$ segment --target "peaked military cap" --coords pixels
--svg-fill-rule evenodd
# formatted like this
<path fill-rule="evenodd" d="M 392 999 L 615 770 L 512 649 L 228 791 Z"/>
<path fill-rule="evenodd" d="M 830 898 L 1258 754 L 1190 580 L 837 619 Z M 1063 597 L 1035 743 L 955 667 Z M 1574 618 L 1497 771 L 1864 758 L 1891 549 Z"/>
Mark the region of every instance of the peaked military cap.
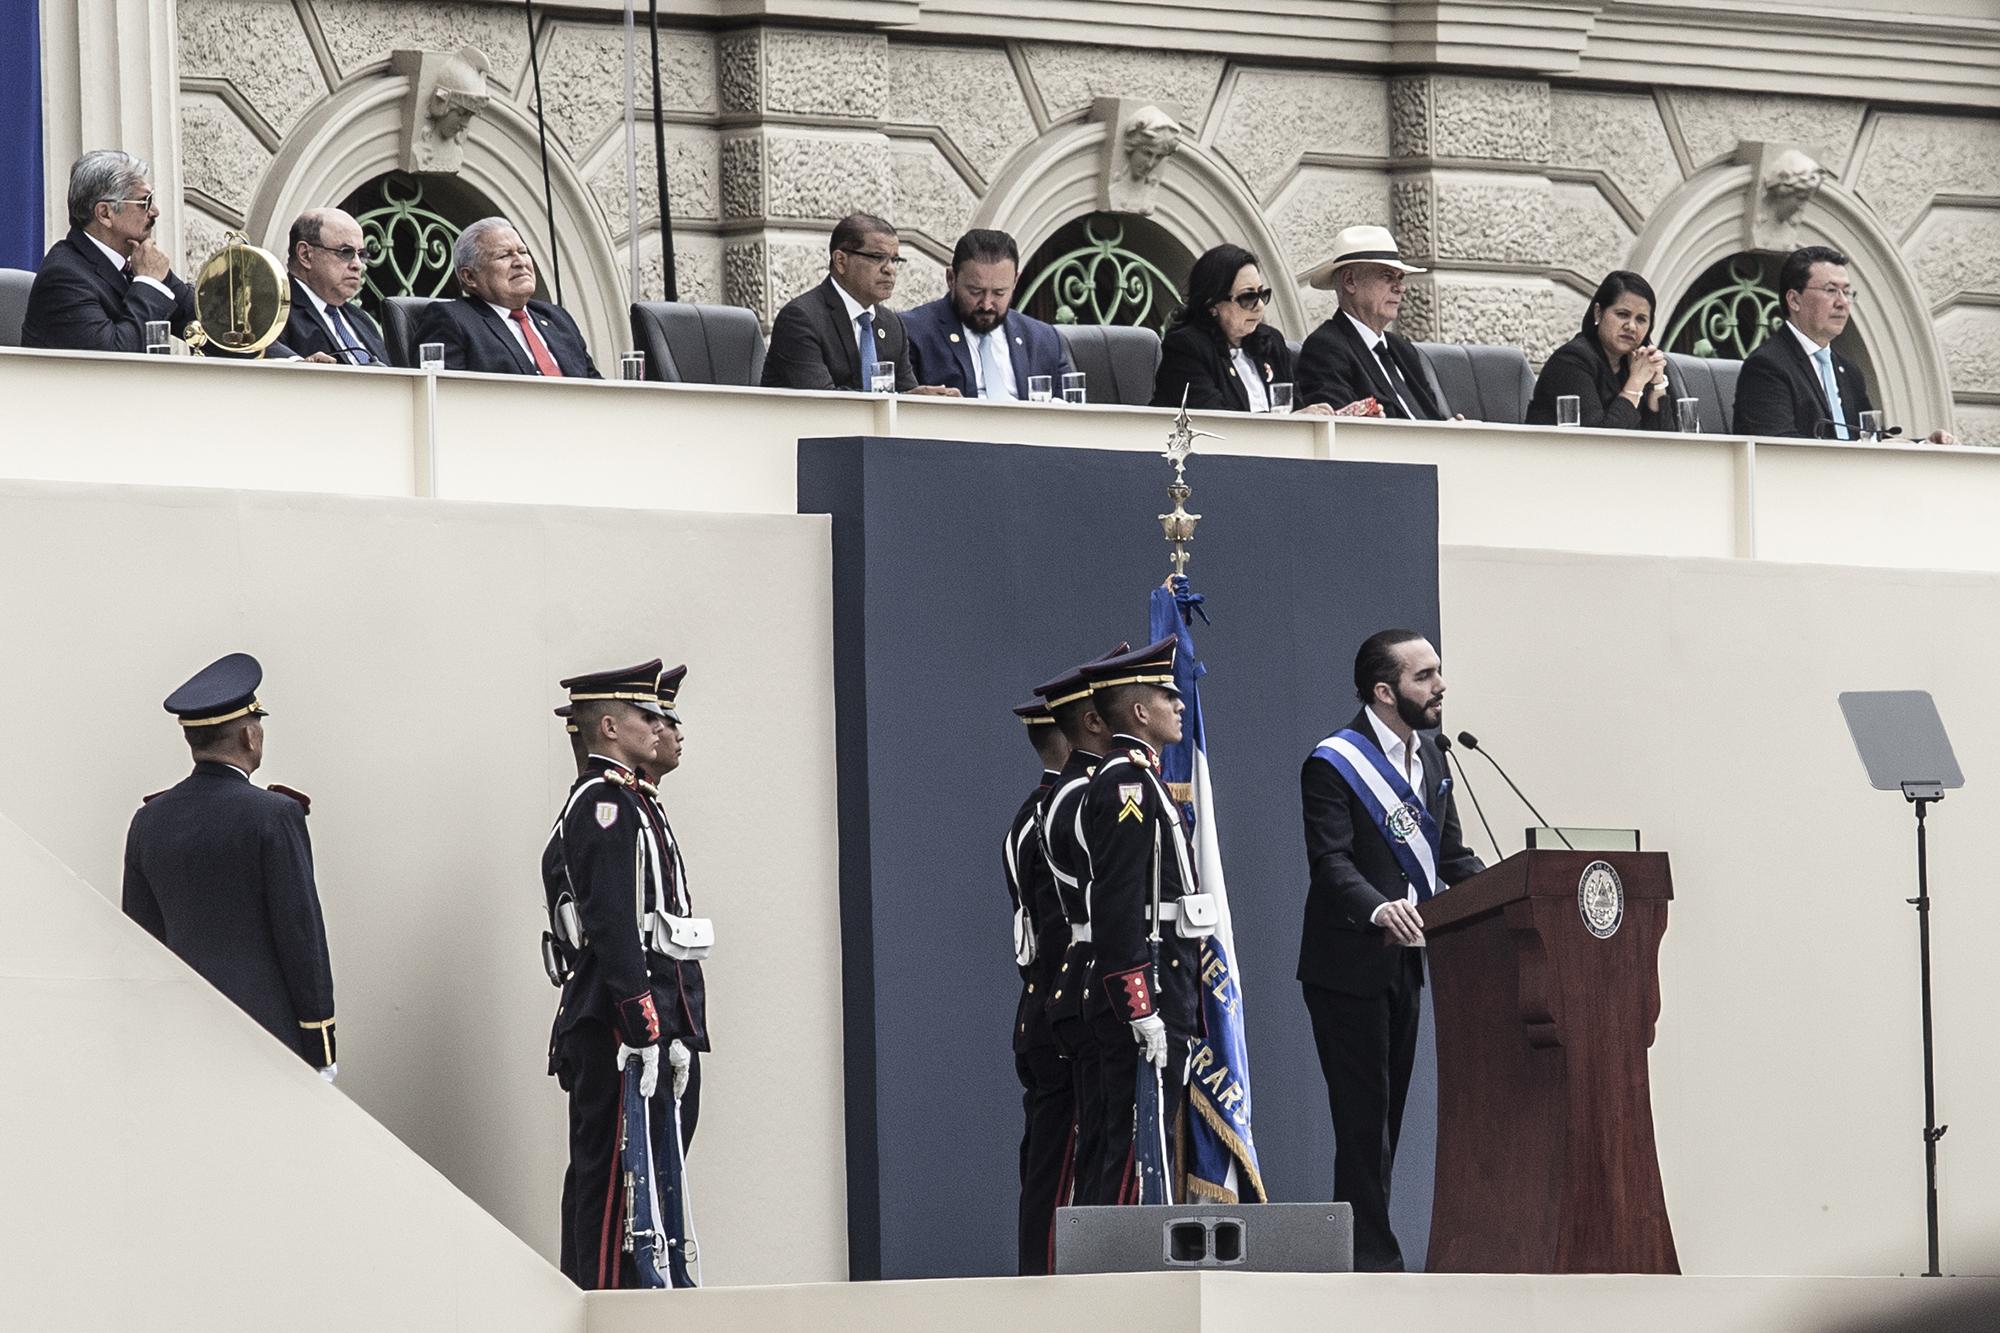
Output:
<path fill-rule="evenodd" d="M 1054 724 L 1054 717 L 1047 703 L 1038 698 L 1016 706 L 1012 711 L 1026 726 L 1050 725 Z"/>
<path fill-rule="evenodd" d="M 682 722 L 674 706 L 677 696 L 688 670 L 687 665 L 681 665 L 659 672 L 656 688 L 657 700 L 666 719 L 678 726 Z"/>
<path fill-rule="evenodd" d="M 255 694 L 262 680 L 262 668 L 257 659 L 247 653 L 234 653 L 221 658 L 202 669 L 167 697 L 163 704 L 165 710 L 176 715 L 181 727 L 194 728 L 215 725 L 246 717 L 261 717 L 267 714 Z"/>
<path fill-rule="evenodd" d="M 1169 635 L 1141 649 L 1085 664 L 1080 670 L 1092 693 L 1132 683 L 1157 685 L 1175 694 L 1179 693 L 1175 679 L 1175 664 L 1178 642 L 1177 636 Z"/>
<path fill-rule="evenodd" d="M 1086 663 L 1036 687 L 1033 692 L 1041 697 L 1050 710 L 1089 697 L 1090 689 L 1084 675 Z M 1130 651 L 1129 643 L 1121 641 L 1094 662 L 1115 658 Z"/>
<path fill-rule="evenodd" d="M 659 694 L 661 662 L 656 658 L 636 666 L 610 671 L 574 676 L 558 683 L 568 692 L 571 711 L 577 703 L 601 701 L 622 701 L 652 715 L 664 716 Z M 558 716 L 570 715 L 559 708 Z"/>

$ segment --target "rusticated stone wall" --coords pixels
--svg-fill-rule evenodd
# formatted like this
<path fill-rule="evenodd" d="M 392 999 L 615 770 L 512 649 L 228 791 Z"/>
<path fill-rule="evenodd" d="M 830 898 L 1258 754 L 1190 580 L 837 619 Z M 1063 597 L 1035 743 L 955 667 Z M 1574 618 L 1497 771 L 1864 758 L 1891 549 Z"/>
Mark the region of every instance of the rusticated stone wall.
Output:
<path fill-rule="evenodd" d="M 1137 46 L 927 40 L 917 31 L 765 26 L 663 32 L 662 72 L 679 286 L 684 299 L 741 303 L 768 320 L 783 301 L 821 279 L 830 224 L 852 208 L 884 213 L 903 229 L 907 265 L 897 303 L 910 305 L 940 293 L 949 248 L 1031 147 L 1084 121 L 1098 97 L 1166 103 L 1182 117 L 1190 153 L 1222 166 L 1243 216 L 1266 223 L 1280 253 L 1263 256 L 1273 276 L 1304 273 L 1351 222 L 1385 222 L 1429 273 L 1410 285 L 1401 324 L 1413 337 L 1519 344 L 1538 362 L 1574 329 L 1588 293 L 1606 270 L 1627 265 L 1648 225 L 1693 177 L 1750 141 L 1796 145 L 1829 169 L 1896 243 L 1919 290 L 1910 299 L 1932 316 L 1961 435 L 2000 445 L 2000 118 L 1878 109 L 1861 100 L 1736 92 L 1578 88 L 1535 78 L 1281 66 Z M 314 110 L 372 80 L 386 79 L 391 50 L 478 48 L 490 60 L 493 98 L 531 118 L 527 27 L 514 7 L 421 0 L 180 0 L 181 131 L 187 250 L 201 254 L 254 211 Z M 543 100 L 557 172 L 572 175 L 591 199 L 611 252 L 640 255 L 642 294 L 658 296 L 660 253 L 650 126 L 641 125 L 637 202 L 625 195 L 623 33 L 615 17 L 568 12 L 540 19 Z M 598 328 L 623 327 L 624 272 L 602 290 L 570 296 L 615 307 Z M 1310 323 L 1332 312 L 1330 294 L 1301 289 L 1297 301 Z M 533 195 L 495 200 L 501 211 L 533 213 Z M 642 66 L 636 100 L 649 118 L 652 80 Z M 519 146 L 492 142 L 486 151 L 519 156 Z"/>

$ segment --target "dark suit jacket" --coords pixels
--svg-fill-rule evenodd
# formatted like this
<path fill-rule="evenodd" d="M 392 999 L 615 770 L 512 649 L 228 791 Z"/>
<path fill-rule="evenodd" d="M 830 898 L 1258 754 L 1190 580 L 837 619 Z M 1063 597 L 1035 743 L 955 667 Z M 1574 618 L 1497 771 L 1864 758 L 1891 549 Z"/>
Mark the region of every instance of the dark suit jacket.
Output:
<path fill-rule="evenodd" d="M 1387 374 L 1344 312 L 1336 312 L 1307 338 L 1297 359 L 1295 401 L 1300 407 L 1322 402 L 1338 408 L 1367 397 L 1376 397 L 1386 417 L 1405 417 Z M 1431 419 L 1447 419 L 1452 413 L 1427 359 L 1408 339 L 1390 331 L 1386 336 L 1391 354 L 1417 400 L 1411 406 Z"/>
<path fill-rule="evenodd" d="M 1788 326 L 1774 330 L 1744 362 L 1737 382 L 1732 431 L 1741 436 L 1831 438 L 1831 415 L 1818 370 Z M 1872 409 L 1866 383 L 1858 367 L 1837 352 L 1832 355 L 1835 377 L 1850 438 L 1858 437 L 1860 412 Z"/>
<path fill-rule="evenodd" d="M 1668 385 L 1657 411 L 1646 409 L 1646 394 L 1637 408 L 1621 394 L 1626 382 L 1625 361 L 1615 368 L 1608 362 L 1594 333 L 1581 333 L 1553 353 L 1538 378 L 1525 417 L 1526 424 L 1556 425 L 1556 398 L 1571 394 L 1579 398 L 1579 425 L 1612 429 L 1671 431 L 1676 430 L 1675 401 L 1683 392 L 1670 363 L 1666 371 Z"/>
<path fill-rule="evenodd" d="M 292 303 L 282 341 L 297 355 L 310 356 L 323 351 L 344 363 L 350 362 L 350 356 L 336 340 L 330 328 L 315 306 L 311 295 L 295 276 L 291 279 Z M 377 323 L 356 304 L 351 302 L 342 308 L 342 315 L 376 364 L 388 365 L 385 342 Z"/>
<path fill-rule="evenodd" d="M 864 391 L 855 328 L 830 276 L 818 286 L 787 303 L 774 319 L 761 381 L 763 386 L 802 389 Z M 907 336 L 900 316 L 878 304 L 873 322 L 877 338 L 877 359 L 895 363 L 897 391 L 908 392 L 919 384 L 910 356 Z"/>
<path fill-rule="evenodd" d="M 901 314 L 917 384 L 956 388 L 964 397 L 977 397 L 978 381 L 960 321 L 948 295 Z M 1019 400 L 1027 399 L 1030 376 L 1050 376 L 1052 392 L 1059 392 L 1061 375 L 1075 370 L 1063 341 L 1052 326 L 1010 309 L 1004 317 L 1004 331 Z"/>
<path fill-rule="evenodd" d="M 1404 898 L 1409 883 L 1386 838 L 1341 775 L 1325 760 L 1308 756 L 1301 775 L 1305 836 L 1310 876 L 1297 980 L 1354 996 L 1375 996 L 1389 987 L 1405 954 L 1401 947 L 1385 943 L 1387 933 L 1368 919 L 1383 902 Z M 1449 886 L 1483 871 L 1483 863 L 1464 844 L 1453 795 L 1447 793 L 1440 810 L 1437 794 L 1446 774 L 1444 754 L 1427 736 L 1418 752 L 1423 769 L 1425 807 L 1441 824 L 1440 881 Z M 1376 747 L 1373 729 L 1364 712 L 1347 725 Z"/>
<path fill-rule="evenodd" d="M 1210 327 L 1188 324 L 1171 329 L 1162 340 L 1162 356 L 1156 375 L 1152 406 L 1180 408 L 1184 388 L 1188 409 L 1250 411 L 1250 401 L 1224 339 Z M 1245 340 L 1245 349 L 1262 374 L 1268 396 L 1269 385 L 1293 381 L 1293 360 L 1283 333 L 1269 324 L 1259 326 Z"/>
<path fill-rule="evenodd" d="M 50 249 L 32 285 L 22 331 L 23 347 L 144 353 L 144 323 L 167 320 L 179 336 L 194 317 L 193 288 L 170 272 L 163 282 L 174 293 L 171 298 L 150 284 L 127 278 L 80 229 L 74 229 Z"/>
<path fill-rule="evenodd" d="M 421 312 L 415 342 L 442 342 L 445 350 L 444 368 L 502 374 L 539 375 L 536 365 L 514 334 L 485 301 L 469 297 L 429 304 Z M 526 306 L 537 330 L 566 378 L 602 378 L 592 363 L 578 326 L 564 310 L 552 304 L 530 299 Z"/>
<path fill-rule="evenodd" d="M 332 1062 L 333 986 L 303 801 L 257 786 L 228 764 L 198 762 L 188 778 L 146 802 L 132 820 L 125 852 L 123 910 L 281 1041 L 319 1068 Z"/>

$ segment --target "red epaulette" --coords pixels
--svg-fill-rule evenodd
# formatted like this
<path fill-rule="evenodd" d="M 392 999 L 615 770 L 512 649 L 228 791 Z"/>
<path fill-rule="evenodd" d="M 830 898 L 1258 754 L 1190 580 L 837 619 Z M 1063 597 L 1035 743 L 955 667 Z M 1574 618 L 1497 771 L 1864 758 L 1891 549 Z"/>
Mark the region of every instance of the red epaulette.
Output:
<path fill-rule="evenodd" d="M 274 783 L 268 786 L 267 790 L 293 799 L 300 805 L 305 813 L 310 814 L 311 798 L 305 793 L 289 786 Z"/>

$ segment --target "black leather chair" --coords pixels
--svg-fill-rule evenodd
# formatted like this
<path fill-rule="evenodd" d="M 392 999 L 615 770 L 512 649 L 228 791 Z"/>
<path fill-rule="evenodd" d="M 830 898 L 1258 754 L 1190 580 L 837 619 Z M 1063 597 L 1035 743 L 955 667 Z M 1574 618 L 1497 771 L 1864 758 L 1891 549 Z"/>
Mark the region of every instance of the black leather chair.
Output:
<path fill-rule="evenodd" d="M 416 328 L 423 307 L 444 298 L 400 296 L 387 298 L 384 304 L 382 327 L 390 364 L 400 367 L 418 368 Z"/>
<path fill-rule="evenodd" d="M 1152 330 L 1140 327 L 1093 325 L 1056 325 L 1057 332 L 1064 341 L 1075 369 L 1085 374 L 1088 402 L 1135 406 L 1150 404 L 1161 350 L 1159 335 Z M 1060 398 L 1061 385 L 1052 386 L 1054 395 Z"/>
<path fill-rule="evenodd" d="M 21 347 L 22 331 L 31 288 L 35 277 L 33 272 L 9 268 L 0 268 L 0 346 Z"/>
<path fill-rule="evenodd" d="M 1452 412 L 1473 420 L 1520 425 L 1533 394 L 1534 376 L 1526 354 L 1511 346 L 1421 343 L 1416 346 L 1427 356 L 1437 374 Z"/>
<path fill-rule="evenodd" d="M 1461 413 L 1470 418 L 1484 420 L 1481 407 L 1477 372 L 1470 354 L 1471 349 L 1463 344 L 1425 343 L 1414 344 L 1430 364 L 1444 393 L 1449 414 Z"/>
<path fill-rule="evenodd" d="M 653 381 L 748 386 L 759 385 L 767 347 L 755 313 L 742 307 L 673 302 L 639 302 L 631 304 L 630 319 L 635 348 L 646 355 L 646 378 Z"/>
<path fill-rule="evenodd" d="M 1743 363 L 1737 360 L 1723 359 L 1709 359 L 1708 363 L 1715 382 L 1718 423 L 1713 429 L 1719 433 L 1727 433 L 1733 420 L 1733 411 L 1738 379 Z M 1710 429 L 1704 412 L 1704 430 Z"/>
<path fill-rule="evenodd" d="M 1684 387 L 1683 393 L 1700 398 L 1698 413 L 1702 432 L 1729 434 L 1736 383 L 1742 362 L 1732 360 L 1698 357 L 1685 354 L 1669 353 L 1668 357 L 1673 378 Z"/>

